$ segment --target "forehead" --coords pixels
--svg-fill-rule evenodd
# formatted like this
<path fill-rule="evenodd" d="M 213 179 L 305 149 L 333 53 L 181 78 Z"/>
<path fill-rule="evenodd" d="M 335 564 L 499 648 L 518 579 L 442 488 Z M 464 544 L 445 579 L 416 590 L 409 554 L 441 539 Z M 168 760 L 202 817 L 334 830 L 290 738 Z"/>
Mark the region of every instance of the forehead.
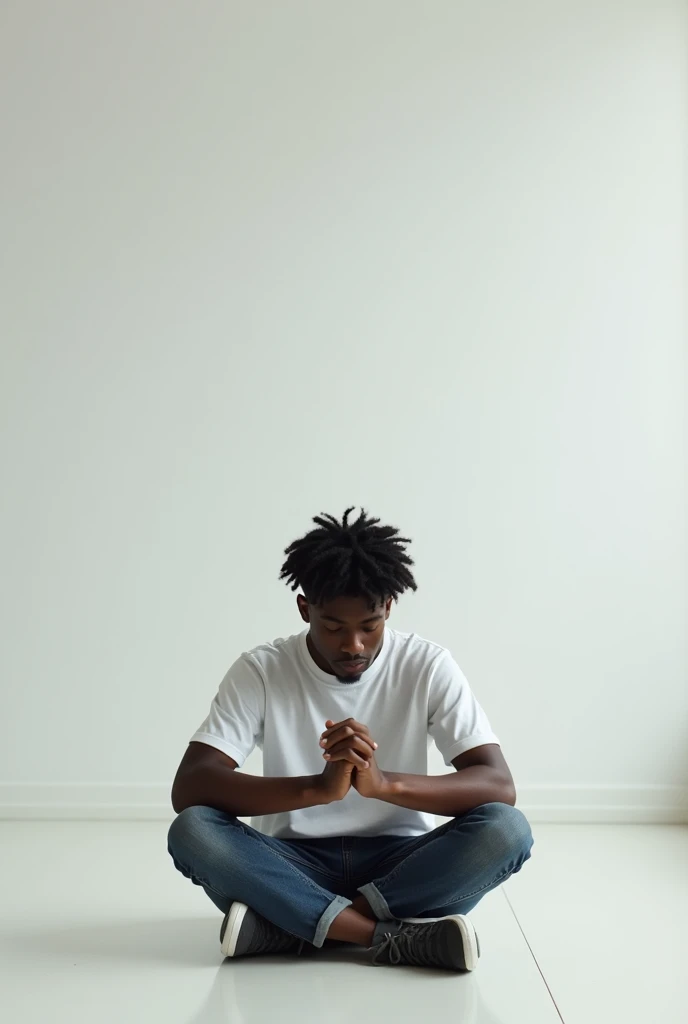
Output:
<path fill-rule="evenodd" d="M 340 597 L 315 607 L 319 617 L 325 619 L 331 619 L 348 624 L 355 624 L 378 619 L 384 615 L 385 603 L 381 601 L 373 607 L 368 599 L 360 597 Z"/>

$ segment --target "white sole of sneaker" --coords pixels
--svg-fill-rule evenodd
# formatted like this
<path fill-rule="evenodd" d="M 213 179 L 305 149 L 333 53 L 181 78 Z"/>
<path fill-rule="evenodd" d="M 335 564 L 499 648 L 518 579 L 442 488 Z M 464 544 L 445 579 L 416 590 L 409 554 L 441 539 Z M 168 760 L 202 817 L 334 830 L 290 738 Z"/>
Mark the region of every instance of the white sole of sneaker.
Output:
<path fill-rule="evenodd" d="M 238 902 L 234 902 L 229 913 L 227 924 L 221 942 L 221 951 L 225 957 L 233 957 L 235 953 L 236 945 L 243 921 L 248 909 L 247 905 Z"/>
<path fill-rule="evenodd" d="M 425 923 L 451 919 L 457 923 L 462 937 L 466 971 L 472 971 L 477 967 L 480 954 L 477 934 L 473 925 L 469 918 L 463 915 L 449 915 L 448 917 L 432 918 L 408 918 L 402 919 L 408 923 Z"/>

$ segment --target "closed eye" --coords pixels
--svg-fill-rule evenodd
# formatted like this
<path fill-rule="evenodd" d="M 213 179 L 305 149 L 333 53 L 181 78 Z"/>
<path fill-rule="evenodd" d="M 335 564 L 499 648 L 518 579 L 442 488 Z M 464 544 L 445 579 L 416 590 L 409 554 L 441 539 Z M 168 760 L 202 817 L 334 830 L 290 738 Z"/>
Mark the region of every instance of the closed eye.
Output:
<path fill-rule="evenodd" d="M 328 627 L 325 627 L 328 633 L 335 634 L 341 632 L 341 627 L 332 628 Z M 368 633 L 372 633 L 376 631 L 378 627 L 376 626 L 371 627 L 363 628 L 362 632 Z"/>

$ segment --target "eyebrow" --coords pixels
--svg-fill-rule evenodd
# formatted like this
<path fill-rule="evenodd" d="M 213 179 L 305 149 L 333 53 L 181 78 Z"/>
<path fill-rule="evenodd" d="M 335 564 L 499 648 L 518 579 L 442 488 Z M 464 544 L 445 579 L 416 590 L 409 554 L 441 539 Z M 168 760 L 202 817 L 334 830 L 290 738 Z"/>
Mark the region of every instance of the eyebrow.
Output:
<path fill-rule="evenodd" d="M 384 617 L 380 613 L 371 616 L 361 621 L 361 625 L 368 623 L 374 622 L 378 621 Z M 322 618 L 335 623 L 344 625 L 348 624 L 345 621 L 330 615 L 323 615 Z"/>

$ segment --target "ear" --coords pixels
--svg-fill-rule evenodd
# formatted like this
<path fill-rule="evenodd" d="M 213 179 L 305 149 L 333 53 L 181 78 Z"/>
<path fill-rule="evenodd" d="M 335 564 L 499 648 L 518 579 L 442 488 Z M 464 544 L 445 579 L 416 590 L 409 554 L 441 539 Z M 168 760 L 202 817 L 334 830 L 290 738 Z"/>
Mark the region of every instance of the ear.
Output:
<path fill-rule="evenodd" d="M 385 619 L 386 621 L 389 617 L 393 599 L 389 598 L 385 604 Z"/>
<path fill-rule="evenodd" d="M 309 623 L 310 621 L 310 612 L 308 602 L 306 598 L 300 594 L 297 597 L 297 604 L 299 612 L 303 621 Z"/>

